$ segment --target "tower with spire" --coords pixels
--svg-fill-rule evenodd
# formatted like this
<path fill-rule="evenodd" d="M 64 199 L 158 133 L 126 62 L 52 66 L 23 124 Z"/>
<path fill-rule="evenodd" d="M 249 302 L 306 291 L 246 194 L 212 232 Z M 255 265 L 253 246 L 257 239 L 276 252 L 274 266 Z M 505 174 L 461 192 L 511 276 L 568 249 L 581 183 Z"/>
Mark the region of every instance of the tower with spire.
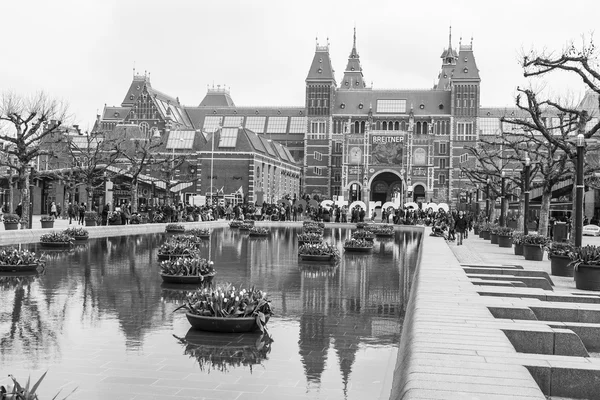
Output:
<path fill-rule="evenodd" d="M 316 195 L 328 197 L 331 195 L 329 191 L 330 185 L 330 139 L 331 135 L 333 106 L 335 102 L 336 82 L 329 51 L 329 44 L 322 46 L 317 41 L 315 53 L 306 80 L 306 97 L 305 102 L 307 118 L 307 128 L 305 140 L 305 167 L 304 172 L 306 193 Z"/>
<path fill-rule="evenodd" d="M 340 90 L 360 89 L 364 89 L 366 86 L 360 62 L 360 58 L 356 48 L 356 27 L 354 27 L 353 42 L 353 46 L 349 56 L 343 79 L 341 83 Z"/>
<path fill-rule="evenodd" d="M 454 74 L 458 58 L 458 53 L 453 49 L 452 44 L 452 29 L 450 25 L 449 29 L 448 48 L 444 49 L 440 57 L 442 60 L 442 67 L 440 72 L 438 76 L 438 83 L 434 87 L 434 89 L 443 90 L 450 90 L 450 80 Z"/>

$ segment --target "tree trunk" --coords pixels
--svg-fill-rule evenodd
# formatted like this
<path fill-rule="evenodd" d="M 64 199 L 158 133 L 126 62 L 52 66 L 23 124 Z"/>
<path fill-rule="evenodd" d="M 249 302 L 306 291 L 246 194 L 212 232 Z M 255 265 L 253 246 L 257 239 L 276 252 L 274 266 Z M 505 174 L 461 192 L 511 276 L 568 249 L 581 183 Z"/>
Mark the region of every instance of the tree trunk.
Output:
<path fill-rule="evenodd" d="M 519 199 L 519 210 L 518 214 L 519 216 L 517 220 L 517 226 L 516 230 L 520 232 L 524 232 L 524 225 L 525 221 L 524 208 L 525 203 L 524 200 L 524 194 L 521 194 L 521 195 Z"/>
<path fill-rule="evenodd" d="M 138 207 L 138 189 L 139 183 L 138 185 L 138 180 L 134 178 L 132 181 L 131 186 L 131 197 L 132 201 L 131 208 L 131 213 L 137 213 Z"/>
<path fill-rule="evenodd" d="M 550 204 L 552 196 L 552 191 L 551 187 L 547 188 L 544 188 L 542 195 L 541 205 L 540 209 L 539 222 L 538 233 L 539 235 L 548 236 L 548 228 L 549 220 Z"/>
<path fill-rule="evenodd" d="M 29 218 L 30 203 L 29 182 L 29 174 L 24 171 L 20 171 L 19 176 L 19 182 L 21 186 L 20 192 L 21 196 L 22 214 L 21 218 L 22 224 L 22 230 L 23 228 L 23 222 L 28 221 L 25 224 L 25 228 L 29 229 L 29 222 L 28 224 Z"/>

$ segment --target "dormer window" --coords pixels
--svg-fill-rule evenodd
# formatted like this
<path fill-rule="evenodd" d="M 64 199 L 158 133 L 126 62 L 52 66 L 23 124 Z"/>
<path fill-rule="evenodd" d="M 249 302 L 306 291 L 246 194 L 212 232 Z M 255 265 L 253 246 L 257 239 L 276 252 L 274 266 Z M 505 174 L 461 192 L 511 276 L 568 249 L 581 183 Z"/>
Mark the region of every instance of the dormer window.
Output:
<path fill-rule="evenodd" d="M 464 69 L 464 73 L 468 73 L 468 68 L 465 67 Z"/>
<path fill-rule="evenodd" d="M 320 67 L 318 70 L 319 75 L 320 74 L 322 73 L 322 69 Z"/>
<path fill-rule="evenodd" d="M 345 86 L 349 86 L 349 84 L 347 80 L 345 83 Z"/>
<path fill-rule="evenodd" d="M 351 71 L 354 71 L 356 69 L 353 67 L 351 67 Z"/>
<path fill-rule="evenodd" d="M 319 62 L 322 63 L 323 61 L 322 57 L 321 59 L 320 57 Z"/>

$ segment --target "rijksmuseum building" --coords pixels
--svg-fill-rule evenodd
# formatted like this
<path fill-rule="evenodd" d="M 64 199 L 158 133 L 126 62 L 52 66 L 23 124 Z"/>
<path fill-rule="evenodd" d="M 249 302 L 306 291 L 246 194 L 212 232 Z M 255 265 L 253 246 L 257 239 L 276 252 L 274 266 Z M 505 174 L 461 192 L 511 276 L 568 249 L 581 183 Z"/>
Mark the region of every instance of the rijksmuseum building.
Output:
<path fill-rule="evenodd" d="M 459 165 L 472 157 L 464 147 L 475 145 L 479 135 L 500 133 L 500 118 L 507 109 L 481 109 L 480 104 L 480 77 L 472 42 L 453 49 L 450 35 L 447 47 L 441 53 L 441 65 L 434 87 L 427 89 L 377 89 L 367 85 L 357 46 L 355 34 L 342 78 L 336 77 L 329 53 L 329 45 L 321 46 L 317 43 L 313 59 L 307 66 L 305 103 L 296 107 L 252 107 L 236 106 L 228 90 L 222 87 L 210 88 L 198 106 L 181 105 L 179 99 L 162 93 L 152 87 L 148 76 L 135 74 L 120 106 L 106 106 L 97 119 L 94 130 L 107 131 L 123 124 L 139 126 L 142 132 L 158 131 L 167 144 L 165 154 L 186 154 L 191 162 L 197 162 L 198 179 L 181 193 L 205 195 L 221 187 L 226 194 L 241 189 L 250 202 L 276 201 L 284 196 L 317 195 L 321 199 L 337 199 L 371 201 L 417 201 L 455 204 L 461 200 L 472 185 L 461 175 Z M 241 129 L 255 133 L 264 147 L 262 161 L 247 164 L 238 169 L 224 156 L 246 151 L 237 147 L 237 137 Z M 207 170 L 206 158 L 212 156 L 213 167 L 223 179 Z M 283 150 L 269 154 L 268 143 L 280 143 Z M 201 140 L 189 140 L 191 134 Z M 211 145 L 213 134 L 218 135 Z M 285 164 L 277 168 L 277 162 Z M 282 186 L 284 180 L 290 184 Z"/>

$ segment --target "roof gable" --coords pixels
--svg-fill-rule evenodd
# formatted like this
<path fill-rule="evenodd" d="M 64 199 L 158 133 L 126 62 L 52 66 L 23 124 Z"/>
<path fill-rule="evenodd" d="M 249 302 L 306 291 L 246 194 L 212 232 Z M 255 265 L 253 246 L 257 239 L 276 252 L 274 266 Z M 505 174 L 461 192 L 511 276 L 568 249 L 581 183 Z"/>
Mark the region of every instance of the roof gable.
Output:
<path fill-rule="evenodd" d="M 323 81 L 332 82 L 335 86 L 335 77 L 334 72 L 329 54 L 328 46 L 318 46 L 318 44 L 305 82 L 314 81 Z"/>

